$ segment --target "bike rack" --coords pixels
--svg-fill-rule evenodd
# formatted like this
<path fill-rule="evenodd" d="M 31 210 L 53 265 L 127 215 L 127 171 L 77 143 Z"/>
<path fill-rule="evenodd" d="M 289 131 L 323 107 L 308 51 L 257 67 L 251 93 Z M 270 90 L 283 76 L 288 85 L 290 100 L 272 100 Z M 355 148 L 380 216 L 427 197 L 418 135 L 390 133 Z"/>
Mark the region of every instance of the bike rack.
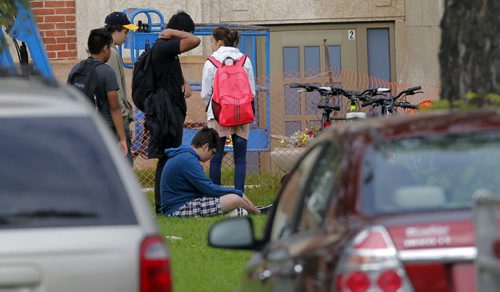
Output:
<path fill-rule="evenodd" d="M 270 151 L 270 93 L 269 89 L 270 63 L 270 33 L 268 28 L 264 27 L 229 24 L 204 24 L 195 27 L 194 35 L 203 36 L 210 36 L 214 28 L 221 25 L 238 30 L 240 37 L 240 50 L 250 57 L 254 70 L 254 74 L 257 75 L 257 64 L 265 64 L 263 69 L 258 70 L 264 73 L 266 77 L 264 83 L 260 86 L 256 86 L 256 95 L 255 99 L 256 109 L 256 120 L 251 124 L 247 150 L 248 152 L 259 152 Z M 132 64 L 122 63 L 126 68 L 133 69 L 133 65 L 145 48 L 147 43 L 152 46 L 157 39 L 160 32 L 165 28 L 164 17 L 158 10 L 152 9 L 146 9 L 131 8 L 123 10 L 134 24 L 137 17 L 141 15 L 146 17 L 148 26 L 151 30 L 146 32 L 140 31 L 130 31 L 128 40 L 124 43 L 123 47 L 131 51 L 130 56 Z M 144 120 L 144 114 L 136 108 L 134 114 L 135 131 L 132 143 L 132 150 L 134 151 L 141 148 L 143 141 L 141 134 L 143 131 L 143 124 L 138 121 Z M 257 39 L 264 39 L 265 43 L 265 63 L 257 62 L 258 57 L 257 51 L 258 47 Z M 188 145 L 195 134 L 198 130 L 191 128 L 184 128 L 183 140 L 183 144 Z M 192 91 L 201 91 L 201 82 L 191 82 Z M 259 105 L 258 99 L 264 97 L 265 111 L 259 111 L 258 105 Z M 232 151 L 232 146 L 226 146 L 225 151 Z M 123 61 L 123 53 L 120 45 L 119 53 Z M 263 114 L 265 115 L 263 119 L 258 117 Z M 156 18 L 160 22 L 154 22 Z"/>

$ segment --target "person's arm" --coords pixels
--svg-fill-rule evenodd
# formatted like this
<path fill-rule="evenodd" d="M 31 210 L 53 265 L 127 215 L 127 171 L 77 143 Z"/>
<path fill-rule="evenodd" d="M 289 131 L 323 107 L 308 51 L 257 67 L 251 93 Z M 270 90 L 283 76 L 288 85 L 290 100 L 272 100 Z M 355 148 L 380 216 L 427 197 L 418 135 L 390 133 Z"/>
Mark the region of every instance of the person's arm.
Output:
<path fill-rule="evenodd" d="M 159 37 L 165 39 L 171 39 L 175 38 L 180 40 L 180 45 L 179 49 L 180 53 L 182 53 L 186 52 L 195 48 L 200 44 L 201 40 L 201 39 L 190 33 L 183 31 L 172 29 L 168 29 L 168 28 L 160 32 Z"/>
<path fill-rule="evenodd" d="M 182 86 L 182 91 L 184 95 L 184 98 L 190 98 L 192 94 L 191 84 L 185 78 L 184 80 L 184 84 Z"/>
<path fill-rule="evenodd" d="M 189 171 L 184 172 L 185 179 L 191 183 L 196 190 L 204 196 L 219 197 L 228 194 L 233 193 L 240 196 L 244 196 L 242 192 L 234 188 L 224 187 L 214 184 L 205 174 L 202 167 L 198 161 L 190 160 L 186 160 L 185 163 L 184 169 Z"/>
<path fill-rule="evenodd" d="M 126 138 L 123 120 L 119 104 L 117 90 L 107 91 L 107 99 L 112 120 L 119 138 L 119 145 L 120 149 L 125 156 L 128 152 L 126 142 Z"/>
<path fill-rule="evenodd" d="M 254 97 L 256 97 L 255 79 L 254 76 L 253 67 L 250 59 L 247 56 L 247 60 L 245 62 L 244 67 L 246 71 L 250 84 L 252 92 Z"/>
<path fill-rule="evenodd" d="M 243 194 L 242 198 L 246 205 L 247 205 L 245 209 L 251 213 L 254 214 L 260 214 L 260 210 L 256 207 L 255 206 L 245 194 Z"/>
<path fill-rule="evenodd" d="M 213 81 L 215 73 L 215 67 L 211 62 L 207 60 L 204 65 L 204 67 L 202 73 L 201 93 L 200 94 L 201 98 L 205 104 L 207 106 L 211 98 L 213 90 Z"/>
<path fill-rule="evenodd" d="M 119 56 L 115 48 L 111 48 L 111 55 L 109 59 L 106 63 L 108 65 L 112 68 L 115 74 L 118 86 L 119 86 L 118 93 L 118 98 L 120 107 L 123 112 L 126 107 L 125 103 L 127 102 L 127 99 L 125 95 L 126 90 L 125 89 L 125 84 L 121 74 L 120 68 L 122 65 L 120 61 Z"/>

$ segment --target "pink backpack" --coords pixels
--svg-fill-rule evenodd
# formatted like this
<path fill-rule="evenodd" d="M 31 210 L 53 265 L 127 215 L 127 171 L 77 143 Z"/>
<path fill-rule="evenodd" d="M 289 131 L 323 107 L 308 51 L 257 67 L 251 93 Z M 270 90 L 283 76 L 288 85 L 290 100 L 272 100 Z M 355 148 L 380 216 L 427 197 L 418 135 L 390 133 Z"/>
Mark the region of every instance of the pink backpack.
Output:
<path fill-rule="evenodd" d="M 217 68 L 214 78 L 213 92 L 211 102 L 214 116 L 220 125 L 226 127 L 235 126 L 253 122 L 255 117 L 254 112 L 254 100 L 249 80 L 244 68 L 244 64 L 247 58 L 244 54 L 240 59 L 236 61 L 229 57 L 224 60 L 222 64 L 212 56 L 207 59 Z M 225 63 L 229 60 L 229 64 Z"/>

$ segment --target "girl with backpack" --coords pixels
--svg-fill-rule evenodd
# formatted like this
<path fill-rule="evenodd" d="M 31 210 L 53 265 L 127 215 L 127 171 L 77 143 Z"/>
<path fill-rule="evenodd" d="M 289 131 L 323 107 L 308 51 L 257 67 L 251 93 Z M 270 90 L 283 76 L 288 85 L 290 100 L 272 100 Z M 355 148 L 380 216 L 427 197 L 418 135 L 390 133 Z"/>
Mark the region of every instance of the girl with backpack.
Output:
<path fill-rule="evenodd" d="M 249 135 L 250 123 L 247 118 L 246 123 L 237 125 L 227 126 L 223 126 L 217 121 L 222 121 L 219 115 L 223 115 L 218 109 L 217 103 L 212 100 L 218 88 L 225 86 L 222 84 L 214 84 L 214 79 L 216 79 L 216 73 L 221 64 L 237 65 L 241 64 L 245 70 L 251 92 L 252 104 L 255 93 L 255 83 L 253 69 L 251 61 L 248 57 L 241 53 L 237 47 L 239 40 L 238 32 L 225 27 L 218 27 L 213 30 L 211 38 L 211 43 L 213 52 L 210 58 L 205 62 L 202 76 L 201 97 L 206 105 L 207 119 L 207 126 L 216 130 L 219 136 L 217 151 L 210 163 L 210 177 L 215 184 L 221 185 L 221 167 L 224 154 L 224 149 L 227 137 L 231 136 L 233 144 L 234 161 L 235 165 L 234 183 L 234 187 L 240 191 L 244 192 L 246 173 L 246 164 L 247 142 Z"/>

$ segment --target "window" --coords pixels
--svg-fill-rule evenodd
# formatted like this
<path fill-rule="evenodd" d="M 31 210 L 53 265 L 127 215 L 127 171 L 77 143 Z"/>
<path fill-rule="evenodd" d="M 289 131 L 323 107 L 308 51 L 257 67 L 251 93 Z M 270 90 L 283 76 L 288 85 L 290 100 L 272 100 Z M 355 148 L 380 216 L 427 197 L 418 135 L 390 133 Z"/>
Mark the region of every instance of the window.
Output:
<path fill-rule="evenodd" d="M 115 166 L 94 124 L 90 118 L 77 117 L 41 118 L 14 118 L 2 119 L 0 126 L 0 207 L 0 228 L 106 225 L 122 225 L 137 224 L 126 190 Z"/>
<path fill-rule="evenodd" d="M 298 228 L 298 231 L 302 231 L 318 229 L 321 227 L 331 198 L 334 194 L 334 189 L 338 166 L 339 166 L 341 155 L 340 149 L 336 143 L 331 143 L 322 153 L 316 163 L 308 180 L 308 183 L 303 192 L 303 204 L 301 204 L 302 210 Z"/>
<path fill-rule="evenodd" d="M 273 241 L 286 238 L 293 234 L 298 216 L 297 212 L 299 211 L 301 202 L 300 197 L 304 188 L 308 183 L 308 179 L 312 170 L 315 165 L 322 148 L 324 148 L 319 145 L 310 150 L 302 160 L 294 171 L 290 173 L 282 191 L 277 205 L 272 224 L 271 239 Z"/>
<path fill-rule="evenodd" d="M 284 47 L 283 50 L 284 77 L 287 78 L 298 78 L 300 73 L 300 68 L 299 47 Z"/>
<path fill-rule="evenodd" d="M 475 191 L 481 188 L 487 189 L 494 193 L 500 193 L 500 137 L 500 133 L 471 133 L 467 134 L 433 135 L 409 138 L 393 141 L 380 142 L 371 146 L 367 150 L 363 164 L 362 201 L 365 212 L 377 214 L 433 210 L 468 209 L 472 207 L 472 196 Z"/>
<path fill-rule="evenodd" d="M 368 71 L 370 76 L 375 77 L 379 79 L 389 81 L 391 80 L 390 64 L 390 47 L 389 28 L 367 28 L 368 58 Z"/>

